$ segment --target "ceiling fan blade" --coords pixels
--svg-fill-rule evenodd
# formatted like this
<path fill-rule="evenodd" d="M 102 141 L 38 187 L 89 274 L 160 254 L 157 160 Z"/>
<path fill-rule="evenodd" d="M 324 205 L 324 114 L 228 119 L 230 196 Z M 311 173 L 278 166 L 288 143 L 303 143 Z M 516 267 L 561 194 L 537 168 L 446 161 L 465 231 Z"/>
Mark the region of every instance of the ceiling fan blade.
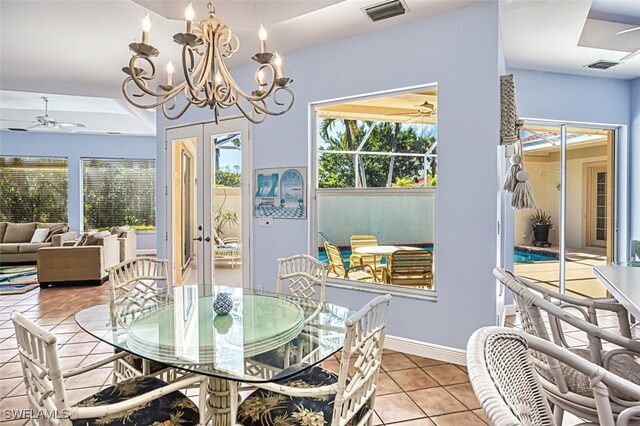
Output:
<path fill-rule="evenodd" d="M 635 27 L 620 31 L 616 33 L 615 34 L 615 35 L 619 35 L 623 34 L 640 30 L 640 26 L 636 26 L 638 27 Z"/>
<path fill-rule="evenodd" d="M 20 123 L 33 123 L 33 121 L 21 120 L 4 119 L 0 119 L 1 122 L 5 122 Z"/>
<path fill-rule="evenodd" d="M 26 129 L 31 129 L 39 127 L 43 126 L 42 125 L 41 123 L 37 123 L 30 126 L 24 128 Z"/>
<path fill-rule="evenodd" d="M 633 52 L 632 52 L 624 57 L 620 59 L 620 62 L 623 62 L 628 60 L 634 57 L 639 54 L 640 54 L 640 49 L 637 50 Z"/>
<path fill-rule="evenodd" d="M 72 133 L 76 132 L 76 127 L 74 126 L 67 126 L 57 125 L 53 128 L 67 132 Z M 65 124 L 67 123 L 62 123 Z"/>
<path fill-rule="evenodd" d="M 58 123 L 56 124 L 58 127 L 75 128 L 83 128 L 87 127 L 83 124 L 79 123 Z"/>

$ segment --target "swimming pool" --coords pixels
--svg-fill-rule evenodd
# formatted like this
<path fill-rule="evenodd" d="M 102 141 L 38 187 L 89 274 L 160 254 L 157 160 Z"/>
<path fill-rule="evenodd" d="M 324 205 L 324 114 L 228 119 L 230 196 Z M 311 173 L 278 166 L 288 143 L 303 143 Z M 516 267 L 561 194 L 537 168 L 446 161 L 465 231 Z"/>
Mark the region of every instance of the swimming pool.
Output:
<path fill-rule="evenodd" d="M 514 248 L 514 263 L 531 263 L 541 261 L 557 260 L 557 257 L 552 254 L 545 254 L 533 252 L 517 248 Z M 322 262 L 328 264 L 327 253 L 323 250 L 318 252 L 318 259 Z M 341 251 L 343 259 L 348 260 L 351 255 L 351 249 L 342 249 Z M 419 247 L 433 252 L 434 251 L 433 246 L 426 247 Z M 381 263 L 385 263 L 387 258 L 383 257 Z"/>
<path fill-rule="evenodd" d="M 556 256 L 552 254 L 545 254 L 533 252 L 516 248 L 514 251 L 514 263 L 531 263 L 540 261 L 544 261 L 557 260 Z"/>

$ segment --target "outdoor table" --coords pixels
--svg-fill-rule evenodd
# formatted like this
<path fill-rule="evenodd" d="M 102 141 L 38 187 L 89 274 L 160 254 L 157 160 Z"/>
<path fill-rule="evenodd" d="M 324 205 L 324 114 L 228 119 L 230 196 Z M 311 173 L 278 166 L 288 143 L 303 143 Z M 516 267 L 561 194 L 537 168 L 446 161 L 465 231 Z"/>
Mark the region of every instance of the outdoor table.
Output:
<path fill-rule="evenodd" d="M 640 318 L 640 262 L 623 262 L 619 264 L 609 265 L 594 266 L 593 271 L 595 276 L 608 290 L 636 319 Z"/>
<path fill-rule="evenodd" d="M 340 306 L 248 289 L 217 286 L 186 285 L 173 288 L 171 298 L 160 298 L 149 308 L 143 299 L 131 300 L 118 304 L 102 304 L 79 311 L 74 318 L 79 326 L 88 333 L 111 346 L 151 361 L 165 364 L 178 369 L 208 377 L 208 390 L 207 407 L 212 417 L 213 425 L 222 426 L 234 423 L 232 405 L 237 406 L 237 383 L 267 383 L 288 378 L 303 370 L 319 363 L 341 349 L 344 343 L 344 321 L 354 312 Z M 214 293 L 223 292 L 231 295 L 234 307 L 229 315 L 216 315 L 213 309 Z M 291 363 L 275 357 L 266 356 L 287 345 L 294 348 L 297 356 Z"/>
<path fill-rule="evenodd" d="M 375 246 L 364 246 L 355 248 L 355 253 L 362 255 L 369 255 L 374 257 L 374 263 L 373 267 L 376 274 L 376 276 L 378 272 L 377 268 L 378 262 L 377 257 L 380 256 L 380 260 L 382 260 L 382 257 L 386 257 L 391 255 L 395 252 L 401 250 L 425 250 L 417 247 L 405 246 L 377 245 Z"/>

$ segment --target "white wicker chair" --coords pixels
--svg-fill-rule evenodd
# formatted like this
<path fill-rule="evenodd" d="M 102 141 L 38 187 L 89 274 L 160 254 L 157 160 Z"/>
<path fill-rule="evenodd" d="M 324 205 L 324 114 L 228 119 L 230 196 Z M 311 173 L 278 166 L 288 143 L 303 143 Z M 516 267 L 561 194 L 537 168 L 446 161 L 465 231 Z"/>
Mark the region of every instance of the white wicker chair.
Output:
<path fill-rule="evenodd" d="M 640 405 L 630 406 L 615 414 L 609 391 L 613 389 L 640 400 L 640 386 L 627 381 L 595 364 L 590 362 L 566 349 L 546 340 L 512 329 L 497 327 L 486 327 L 478 330 L 470 337 L 467 348 L 467 366 L 472 387 L 492 425 L 501 426 L 523 425 L 534 426 L 562 425 L 555 421 L 550 409 L 539 377 L 535 369 L 551 367 L 551 372 L 558 380 L 562 380 L 563 372 L 561 366 L 568 366 L 590 378 L 589 385 L 594 397 L 596 413 L 595 424 L 606 426 L 637 424 L 637 416 L 640 412 Z"/>
<path fill-rule="evenodd" d="M 585 333 L 588 340 L 588 347 L 567 347 L 569 351 L 635 383 L 640 384 L 640 366 L 634 358 L 640 355 L 640 342 L 624 337 L 629 331 L 626 313 L 615 302 L 595 301 L 583 301 L 575 305 L 568 303 L 569 297 L 558 295 L 561 303 L 557 305 L 546 299 L 551 297 L 551 292 L 505 270 L 496 268 L 493 273 L 505 286 L 512 290 L 521 316 L 523 330 L 527 333 L 554 343 L 559 346 L 566 347 L 565 328 L 571 328 Z M 598 421 L 597 402 L 589 386 L 589 378 L 567 366 L 562 365 L 562 374 L 558 376 L 552 374 L 552 367 L 541 354 L 533 353 L 537 361 L 536 366 L 548 398 L 554 405 L 554 417 L 557 424 L 561 424 L 565 410 L 581 418 Z M 594 324 L 596 309 L 604 309 L 618 313 L 620 334 L 603 329 Z M 611 405 L 615 417 L 628 407 L 638 404 L 628 395 L 610 392 Z M 542 312 L 546 312 L 549 322 L 548 330 Z M 544 298 L 533 292 L 530 288 L 544 294 Z M 572 310 L 578 312 L 582 318 L 571 314 Z M 608 351 L 603 351 L 603 344 L 607 347 Z M 592 322 L 587 321 L 590 317 Z"/>
<path fill-rule="evenodd" d="M 301 299 L 310 299 L 315 300 L 321 303 L 325 303 L 326 279 L 328 270 L 327 265 L 308 255 L 303 254 L 299 254 L 290 257 L 278 259 L 278 279 L 276 292 L 281 294 L 285 292 L 285 286 L 289 293 Z"/>
<path fill-rule="evenodd" d="M 172 292 L 168 282 L 168 261 L 147 257 L 137 257 L 120 263 L 113 267 L 108 269 L 110 285 L 112 321 L 121 325 L 126 325 L 141 312 L 152 309 L 159 304 L 165 303 L 171 299 Z M 176 379 L 175 369 L 130 355 L 119 359 L 114 364 L 114 383 L 120 380 L 126 380 L 132 377 L 154 375 L 170 382 Z M 157 288 L 162 283 L 162 289 Z"/>
<path fill-rule="evenodd" d="M 95 363 L 66 371 L 62 371 L 58 354 L 56 336 L 31 321 L 15 310 L 11 315 L 15 328 L 20 362 L 22 367 L 29 405 L 35 417 L 31 419 L 35 425 L 48 425 L 95 424 L 129 426 L 174 421 L 179 418 L 182 426 L 201 424 L 207 419 L 190 400 L 177 390 L 189 386 L 199 385 L 201 389 L 200 403 L 203 407 L 206 381 L 197 376 L 189 376 L 169 385 L 159 379 L 151 377 L 135 377 L 99 392 L 75 405 L 70 405 L 65 388 L 65 379 L 87 372 L 122 358 L 126 354 L 120 353 Z"/>
<path fill-rule="evenodd" d="M 281 381 L 264 385 L 247 397 L 238 410 L 238 422 L 246 426 L 275 426 L 282 420 L 289 420 L 296 424 L 329 424 L 333 426 L 354 426 L 371 425 L 374 417 L 375 394 L 382 357 L 388 306 L 391 296 L 387 295 L 374 299 L 358 312 L 346 320 L 345 342 L 341 358 L 338 376 L 319 367 L 313 367 Z M 348 376 L 351 357 L 357 358 L 353 364 L 354 371 L 349 381 Z"/>

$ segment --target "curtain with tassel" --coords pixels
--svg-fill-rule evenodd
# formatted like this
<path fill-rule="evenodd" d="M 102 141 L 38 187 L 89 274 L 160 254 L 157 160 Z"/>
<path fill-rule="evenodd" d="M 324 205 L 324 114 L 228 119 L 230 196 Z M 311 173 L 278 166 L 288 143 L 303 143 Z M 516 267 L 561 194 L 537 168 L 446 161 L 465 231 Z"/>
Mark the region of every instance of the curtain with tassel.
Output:
<path fill-rule="evenodd" d="M 517 210 L 524 209 L 536 209 L 532 188 L 528 182 L 529 174 L 524 167 L 524 156 L 520 132 L 524 122 L 518 118 L 516 107 L 515 92 L 515 87 L 513 75 L 504 75 L 500 77 L 501 89 L 501 138 L 500 143 L 503 145 L 509 145 L 514 144 L 516 150 L 510 159 L 511 165 L 506 175 L 503 188 L 507 192 L 512 194 L 512 207 Z"/>

